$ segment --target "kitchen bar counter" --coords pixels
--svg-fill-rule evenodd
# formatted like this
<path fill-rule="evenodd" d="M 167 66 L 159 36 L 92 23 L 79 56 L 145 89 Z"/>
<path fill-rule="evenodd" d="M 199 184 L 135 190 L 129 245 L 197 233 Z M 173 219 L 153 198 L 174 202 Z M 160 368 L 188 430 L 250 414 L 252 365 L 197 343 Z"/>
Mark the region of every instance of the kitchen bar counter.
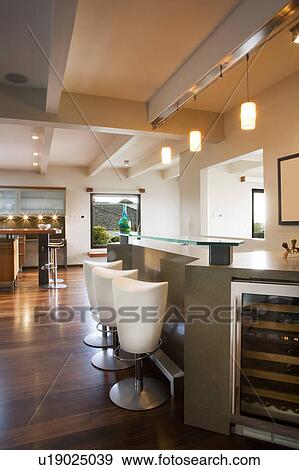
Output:
<path fill-rule="evenodd" d="M 5 235 L 9 236 L 16 235 L 23 235 L 21 236 L 28 235 L 37 235 L 39 236 L 45 234 L 59 234 L 61 233 L 61 229 L 51 228 L 47 230 L 28 228 L 12 228 L 6 229 L 0 228 L 0 235 Z"/>
<path fill-rule="evenodd" d="M 49 285 L 49 274 L 47 269 L 41 269 L 49 263 L 49 251 L 48 246 L 49 242 L 49 238 L 51 234 L 60 234 L 62 229 L 52 228 L 45 230 L 41 229 L 25 228 L 12 228 L 6 229 L 0 228 L 0 236 L 6 236 L 6 238 L 11 238 L 19 236 L 30 235 L 37 235 L 39 244 L 38 255 L 39 282 L 39 286 Z"/>
<path fill-rule="evenodd" d="M 128 245 L 108 244 L 108 260 L 124 259 L 124 269 L 138 268 L 140 280 L 153 281 L 169 281 L 169 303 L 185 316 L 185 321 L 177 324 L 166 323 L 163 329 L 164 339 L 163 348 L 167 355 L 183 369 L 185 374 L 185 423 L 215 432 L 229 434 L 231 421 L 230 390 L 230 328 L 231 306 L 231 281 L 236 280 L 299 284 L 299 258 L 283 259 L 283 250 L 276 252 L 235 252 L 232 265 L 210 265 L 207 247 L 177 244 L 163 241 L 146 239 L 138 240 L 132 239 Z M 213 316 L 207 320 L 201 317 L 195 322 L 186 322 L 186 315 L 191 308 L 199 312 L 215 312 L 218 307 L 223 305 L 225 313 L 221 321 L 216 321 Z"/>

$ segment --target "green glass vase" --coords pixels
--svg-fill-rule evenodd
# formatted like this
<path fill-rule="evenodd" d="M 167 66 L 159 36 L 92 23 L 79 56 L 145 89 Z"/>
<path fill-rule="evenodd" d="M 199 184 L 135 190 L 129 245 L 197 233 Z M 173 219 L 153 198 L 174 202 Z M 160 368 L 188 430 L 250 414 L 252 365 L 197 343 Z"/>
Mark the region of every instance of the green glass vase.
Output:
<path fill-rule="evenodd" d="M 122 233 L 129 234 L 131 231 L 131 222 L 128 216 L 127 211 L 127 204 L 123 204 L 122 207 L 122 213 L 121 217 L 118 222 L 119 229 L 120 233 Z"/>

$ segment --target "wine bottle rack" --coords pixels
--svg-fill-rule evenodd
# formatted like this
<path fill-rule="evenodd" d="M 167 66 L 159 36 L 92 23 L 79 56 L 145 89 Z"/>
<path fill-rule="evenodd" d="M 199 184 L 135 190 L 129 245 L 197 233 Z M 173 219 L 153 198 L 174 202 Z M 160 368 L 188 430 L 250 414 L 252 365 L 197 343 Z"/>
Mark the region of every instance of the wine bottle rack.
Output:
<path fill-rule="evenodd" d="M 286 423 L 292 425 L 299 425 L 299 298 L 279 295 L 262 295 L 254 294 L 243 294 L 240 319 L 241 325 L 241 349 L 240 354 L 241 366 L 240 389 L 240 413 L 254 417 L 258 416 L 268 420 L 272 419 L 281 423 Z"/>

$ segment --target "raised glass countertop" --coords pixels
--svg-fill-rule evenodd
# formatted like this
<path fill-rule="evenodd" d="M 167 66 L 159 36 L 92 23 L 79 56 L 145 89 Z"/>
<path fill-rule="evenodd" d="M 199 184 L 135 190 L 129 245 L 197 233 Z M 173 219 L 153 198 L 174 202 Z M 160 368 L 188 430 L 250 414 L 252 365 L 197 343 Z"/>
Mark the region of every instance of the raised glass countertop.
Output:
<path fill-rule="evenodd" d="M 209 246 L 214 245 L 221 245 L 238 246 L 244 243 L 244 240 L 236 239 L 207 237 L 185 237 L 181 236 L 175 237 L 157 236 L 141 235 L 132 231 L 130 234 L 125 234 L 119 233 L 119 235 L 138 238 L 142 240 L 144 239 L 162 241 L 173 243 L 195 245 L 205 245 Z"/>

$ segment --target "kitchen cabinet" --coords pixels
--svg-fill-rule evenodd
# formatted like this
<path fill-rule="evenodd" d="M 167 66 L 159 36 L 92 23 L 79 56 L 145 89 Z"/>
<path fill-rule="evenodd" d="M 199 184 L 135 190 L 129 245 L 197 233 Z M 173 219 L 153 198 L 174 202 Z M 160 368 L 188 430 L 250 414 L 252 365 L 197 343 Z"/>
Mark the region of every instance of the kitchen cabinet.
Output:
<path fill-rule="evenodd" d="M 19 189 L 18 210 L 18 214 L 34 214 L 53 215 L 51 214 L 63 215 L 65 212 L 65 190 L 37 189 Z"/>
<path fill-rule="evenodd" d="M 37 188 L 0 188 L 0 216 L 17 215 L 22 215 L 26 214 L 31 215 L 51 215 L 55 214 L 61 216 L 65 214 L 65 189 Z"/>
<path fill-rule="evenodd" d="M 0 215 L 18 214 L 17 213 L 17 199 L 18 193 L 16 189 L 0 188 Z"/>
<path fill-rule="evenodd" d="M 19 269 L 18 241 L 18 238 L 12 239 L 6 239 L 0 238 L 0 259 L 1 263 L 0 278 L 0 286 L 9 286 L 14 289 L 16 279 Z"/>

